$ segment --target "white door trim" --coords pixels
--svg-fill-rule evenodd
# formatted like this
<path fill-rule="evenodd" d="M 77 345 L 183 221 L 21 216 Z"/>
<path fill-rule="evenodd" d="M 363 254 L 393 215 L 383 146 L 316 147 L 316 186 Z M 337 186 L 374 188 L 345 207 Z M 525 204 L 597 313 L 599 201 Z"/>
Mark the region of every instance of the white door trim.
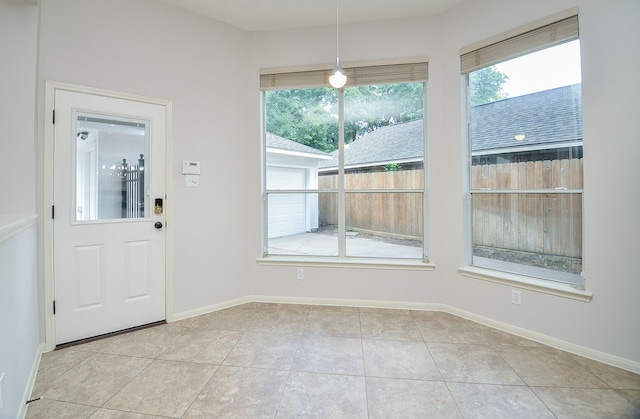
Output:
<path fill-rule="evenodd" d="M 54 288 L 53 237 L 53 222 L 51 214 L 54 186 L 53 178 L 54 170 L 54 137 L 55 133 L 53 121 L 54 100 L 56 91 L 61 90 L 135 101 L 164 106 L 166 118 L 166 192 L 167 198 L 164 204 L 167 228 L 165 232 L 166 239 L 165 254 L 165 312 L 167 321 L 173 321 L 173 296 L 172 229 L 173 223 L 172 196 L 172 101 L 154 98 L 47 80 L 45 84 L 44 144 L 43 169 L 43 222 L 43 264 L 44 287 L 45 339 L 45 351 L 55 350 L 55 324 L 53 314 Z"/>

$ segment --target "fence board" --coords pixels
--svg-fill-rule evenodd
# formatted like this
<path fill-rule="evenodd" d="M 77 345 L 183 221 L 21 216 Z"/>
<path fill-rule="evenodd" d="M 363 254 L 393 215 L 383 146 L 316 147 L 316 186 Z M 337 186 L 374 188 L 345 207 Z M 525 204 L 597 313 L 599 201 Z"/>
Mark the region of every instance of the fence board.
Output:
<path fill-rule="evenodd" d="M 421 188 L 424 183 L 423 169 L 392 172 L 363 173 L 349 174 L 345 175 L 346 195 L 346 229 L 360 229 L 377 232 L 383 235 L 422 238 L 423 234 L 422 217 L 423 210 L 421 193 L 392 193 L 394 189 L 412 189 Z M 320 194 L 319 200 L 320 218 L 321 225 L 337 225 L 337 196 L 333 194 Z M 337 175 L 319 176 L 318 184 L 320 190 L 337 190 Z M 358 190 L 389 189 L 389 193 L 359 193 Z"/>
<path fill-rule="evenodd" d="M 474 244 L 522 251 L 574 257 L 581 257 L 582 230 L 582 195 L 564 194 L 500 194 L 482 193 L 474 195 L 472 220 Z M 420 194 L 381 194 L 357 193 L 357 190 L 394 188 L 403 189 L 420 189 L 423 184 L 423 169 L 405 171 L 349 174 L 345 175 L 347 228 L 358 228 L 377 231 L 383 234 L 395 234 L 422 238 L 422 198 Z M 512 163 L 472 166 L 470 178 L 472 189 L 500 189 L 582 188 L 582 159 Z M 337 225 L 337 194 L 320 194 L 320 224 Z M 324 190 L 337 190 L 337 175 L 319 177 L 319 189 Z"/>

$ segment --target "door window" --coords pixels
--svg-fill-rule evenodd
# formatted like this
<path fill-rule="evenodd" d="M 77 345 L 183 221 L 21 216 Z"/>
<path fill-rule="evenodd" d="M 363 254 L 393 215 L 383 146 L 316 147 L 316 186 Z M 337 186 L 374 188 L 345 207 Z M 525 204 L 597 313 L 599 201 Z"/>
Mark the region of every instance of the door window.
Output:
<path fill-rule="evenodd" d="M 148 153 L 148 121 L 122 119 L 84 113 L 76 113 L 75 166 L 75 221 L 86 221 L 146 218 L 149 213 L 146 190 L 145 163 Z"/>

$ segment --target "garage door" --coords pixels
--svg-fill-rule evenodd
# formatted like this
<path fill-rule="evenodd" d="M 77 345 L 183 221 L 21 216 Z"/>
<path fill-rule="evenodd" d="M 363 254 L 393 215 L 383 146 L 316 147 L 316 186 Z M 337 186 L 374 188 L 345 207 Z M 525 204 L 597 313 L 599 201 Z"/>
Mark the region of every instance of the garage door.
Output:
<path fill-rule="evenodd" d="M 306 232 L 306 199 L 304 194 L 269 194 L 268 209 L 268 237 L 271 238 L 302 233 Z M 268 166 L 266 172 L 268 189 L 306 189 L 306 169 L 285 167 Z"/>

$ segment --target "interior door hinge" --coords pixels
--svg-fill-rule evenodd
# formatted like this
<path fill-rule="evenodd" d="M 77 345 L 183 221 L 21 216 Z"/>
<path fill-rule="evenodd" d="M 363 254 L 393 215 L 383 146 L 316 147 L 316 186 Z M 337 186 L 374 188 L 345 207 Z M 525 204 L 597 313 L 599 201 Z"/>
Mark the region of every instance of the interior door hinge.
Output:
<path fill-rule="evenodd" d="M 55 110 L 53 110 L 52 113 L 52 123 L 55 124 Z"/>
<path fill-rule="evenodd" d="M 52 211 L 51 209 L 52 219 L 56 218 L 55 217 L 55 207 L 56 206 L 52 205 Z"/>
<path fill-rule="evenodd" d="M 56 312 L 56 303 L 54 299 L 53 301 L 53 313 L 55 316 Z"/>

